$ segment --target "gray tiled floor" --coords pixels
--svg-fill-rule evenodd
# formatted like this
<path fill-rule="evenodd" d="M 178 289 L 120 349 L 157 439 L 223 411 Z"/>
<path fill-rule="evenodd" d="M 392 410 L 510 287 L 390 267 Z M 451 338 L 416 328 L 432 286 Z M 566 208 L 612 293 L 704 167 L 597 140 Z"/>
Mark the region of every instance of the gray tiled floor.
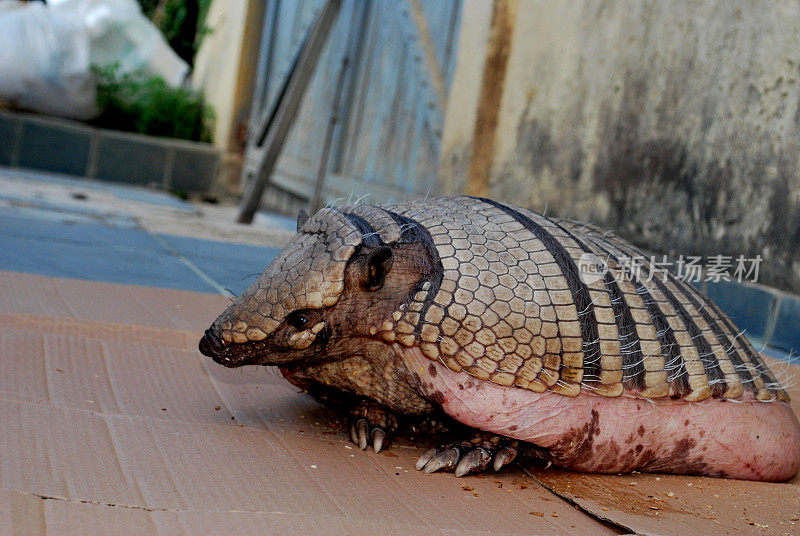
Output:
<path fill-rule="evenodd" d="M 140 228 L 133 216 L 118 212 L 110 213 L 87 204 L 79 205 L 38 198 L 34 195 L 5 192 L 0 191 L 0 249 L 0 270 L 20 271 L 51 276 L 209 292 L 227 289 L 233 294 L 241 293 L 270 262 L 277 252 L 274 248 L 255 246 L 150 233 Z M 122 200 L 150 203 L 189 213 L 196 211 L 193 207 L 164 193 L 92 183 L 82 183 L 89 189 L 101 189 Z M 70 187 L 80 186 L 82 181 L 52 177 Z"/>

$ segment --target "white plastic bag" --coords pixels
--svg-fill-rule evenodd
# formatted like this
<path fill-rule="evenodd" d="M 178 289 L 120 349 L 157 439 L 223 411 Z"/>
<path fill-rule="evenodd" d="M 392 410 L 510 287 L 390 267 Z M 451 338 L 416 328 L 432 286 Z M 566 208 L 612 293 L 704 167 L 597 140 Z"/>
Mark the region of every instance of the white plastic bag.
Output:
<path fill-rule="evenodd" d="M 80 18 L 66 13 L 55 16 L 50 9 L 38 3 L 21 6 L 13 2 L 0 2 L 0 98 L 18 106 L 58 116 L 80 119 L 90 119 L 95 113 L 95 87 L 91 69 L 89 40 L 83 23 Z"/>
<path fill-rule="evenodd" d="M 120 73 L 128 73 L 140 70 L 147 74 L 162 76 L 168 84 L 174 87 L 181 85 L 188 74 L 189 67 L 170 47 L 161 33 L 142 13 L 139 5 L 136 0 L 49 0 L 53 10 L 66 16 L 76 15 L 80 17 L 86 28 L 90 41 L 92 64 L 102 66 L 114 63 L 120 63 Z"/>
<path fill-rule="evenodd" d="M 116 62 L 120 65 L 119 74 L 140 70 L 147 74 L 161 76 L 172 86 L 181 86 L 190 68 L 169 46 L 160 32 L 142 13 L 136 0 L 53 0 L 46 6 L 42 4 L 21 4 L 7 0 L 0 0 L 0 99 L 25 108 L 57 116 L 78 119 L 90 119 L 96 115 L 96 89 L 92 65 L 105 66 Z"/>

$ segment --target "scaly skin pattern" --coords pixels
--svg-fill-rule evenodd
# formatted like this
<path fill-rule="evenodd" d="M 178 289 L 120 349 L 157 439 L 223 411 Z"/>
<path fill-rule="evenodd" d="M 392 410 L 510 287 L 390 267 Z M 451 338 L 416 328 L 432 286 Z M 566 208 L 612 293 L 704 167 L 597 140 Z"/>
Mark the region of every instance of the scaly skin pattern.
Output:
<path fill-rule="evenodd" d="M 298 219 L 298 235 L 261 275 L 208 329 L 199 350 L 225 366 L 278 365 L 289 381 L 304 388 L 315 385 L 350 392 L 399 413 L 423 415 L 439 409 L 465 425 L 528 444 L 557 465 L 574 470 L 617 473 L 635 470 L 779 481 L 790 478 L 800 469 L 800 426 L 787 403 L 789 397 L 746 337 L 715 304 L 693 287 L 647 262 L 647 257 L 625 241 L 591 226 L 546 217 L 525 209 L 480 198 L 450 197 L 378 207 L 365 204 L 327 209 Z M 588 253 L 606 262 L 607 272 L 583 278 L 579 267 Z M 489 450 L 467 455 L 485 467 L 493 453 Z"/>

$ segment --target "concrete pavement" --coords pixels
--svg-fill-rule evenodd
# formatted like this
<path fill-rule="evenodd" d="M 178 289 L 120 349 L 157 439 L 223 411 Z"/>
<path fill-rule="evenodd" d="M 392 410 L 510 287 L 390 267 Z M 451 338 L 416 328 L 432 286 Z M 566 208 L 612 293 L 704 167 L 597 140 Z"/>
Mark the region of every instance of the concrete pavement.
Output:
<path fill-rule="evenodd" d="M 252 227 L 234 224 L 236 207 L 191 204 L 159 191 L 0 168 L 0 251 L 0 270 L 19 271 L 42 275 L 229 294 L 239 294 L 263 270 L 294 232 L 294 223 L 291 219 L 276 215 L 261 216 Z"/>

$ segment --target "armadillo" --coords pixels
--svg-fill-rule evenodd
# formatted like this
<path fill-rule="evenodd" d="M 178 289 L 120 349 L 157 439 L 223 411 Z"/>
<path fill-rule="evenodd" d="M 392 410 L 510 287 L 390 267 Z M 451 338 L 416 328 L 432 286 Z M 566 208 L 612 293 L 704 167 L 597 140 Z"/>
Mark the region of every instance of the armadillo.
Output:
<path fill-rule="evenodd" d="M 277 365 L 287 379 L 305 390 L 353 395 L 328 399 L 353 403 L 352 414 L 360 416 L 350 435 L 364 449 L 369 438 L 378 452 L 396 429 L 394 416 L 443 413 L 478 435 L 474 438 L 425 452 L 416 465 L 427 472 L 448 468 L 459 475 L 492 467 L 499 469 L 525 447 L 558 466 L 575 471 L 618 473 L 634 471 L 693 474 L 770 481 L 790 479 L 800 469 L 800 427 L 786 392 L 752 344 L 721 309 L 695 287 L 650 263 L 649 257 L 624 240 L 591 225 L 548 217 L 529 210 L 483 198 L 456 196 L 380 206 L 363 204 L 325 208 L 310 217 L 301 212 L 295 237 L 256 280 L 213 323 L 200 340 L 200 351 L 224 366 Z M 580 267 L 587 254 L 603 260 L 604 270 L 588 273 Z M 627 269 L 631 258 L 640 259 L 637 271 Z"/>

